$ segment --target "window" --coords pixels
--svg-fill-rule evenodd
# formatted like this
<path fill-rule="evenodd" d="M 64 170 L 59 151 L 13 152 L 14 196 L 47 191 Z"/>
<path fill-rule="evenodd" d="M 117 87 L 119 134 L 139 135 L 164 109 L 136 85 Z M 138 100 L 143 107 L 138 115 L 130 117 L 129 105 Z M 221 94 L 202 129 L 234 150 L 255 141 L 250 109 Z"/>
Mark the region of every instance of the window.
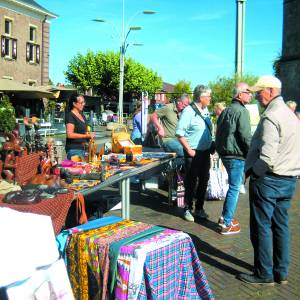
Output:
<path fill-rule="evenodd" d="M 13 25 L 13 20 L 5 17 L 4 22 L 4 33 L 1 37 L 1 56 L 7 58 L 12 59 L 16 59 L 17 57 L 17 40 L 12 37 Z"/>
<path fill-rule="evenodd" d="M 9 19 L 5 19 L 5 29 L 4 31 L 6 35 L 12 35 L 12 20 Z"/>
<path fill-rule="evenodd" d="M 29 31 L 29 40 L 30 42 L 34 42 L 35 44 L 36 40 L 36 27 L 32 26 L 30 26 Z"/>
<path fill-rule="evenodd" d="M 37 40 L 37 28 L 34 26 L 30 25 L 29 28 L 29 42 L 27 42 L 26 47 L 26 61 L 30 63 L 34 63 L 39 64 L 40 60 L 40 46 L 36 44 Z"/>

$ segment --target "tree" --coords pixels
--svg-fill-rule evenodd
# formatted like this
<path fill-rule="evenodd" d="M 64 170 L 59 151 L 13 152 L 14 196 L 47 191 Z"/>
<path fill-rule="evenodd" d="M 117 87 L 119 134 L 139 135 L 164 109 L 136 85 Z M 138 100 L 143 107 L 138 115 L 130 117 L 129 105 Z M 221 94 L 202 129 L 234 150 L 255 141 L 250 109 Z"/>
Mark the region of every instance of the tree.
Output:
<path fill-rule="evenodd" d="M 78 53 L 69 63 L 67 71 L 65 73 L 67 80 L 82 91 L 84 91 L 91 87 L 96 94 L 104 98 L 117 99 L 119 91 L 119 64 L 120 54 L 110 51 L 105 53 L 101 52 L 94 53 L 89 50 L 86 55 Z M 148 91 L 149 93 L 153 93 L 158 89 L 162 87 L 162 79 L 157 74 L 157 73 L 145 67 L 129 57 L 125 59 L 124 76 L 124 99 L 129 100 L 133 93 L 140 93 L 143 91 Z"/>
<path fill-rule="evenodd" d="M 191 94 L 192 94 L 192 90 L 191 83 L 190 81 L 183 80 L 179 80 L 175 85 L 174 90 L 174 94 L 179 95 L 184 93 Z"/>
<path fill-rule="evenodd" d="M 7 95 L 3 95 L 1 100 L 0 101 L 0 132 L 4 132 L 11 131 L 15 128 L 16 124 L 15 110 L 10 101 L 8 96 Z"/>
<path fill-rule="evenodd" d="M 233 93 L 234 88 L 237 82 L 245 82 L 249 84 L 250 86 L 254 84 L 257 80 L 257 76 L 247 74 L 243 76 L 240 77 L 236 74 L 231 77 L 218 77 L 215 81 L 209 82 L 209 86 L 212 90 L 212 95 L 211 106 L 214 106 L 215 103 L 220 102 L 225 102 L 226 106 L 230 104 L 232 99 Z M 255 101 L 254 98 L 253 101 Z"/>

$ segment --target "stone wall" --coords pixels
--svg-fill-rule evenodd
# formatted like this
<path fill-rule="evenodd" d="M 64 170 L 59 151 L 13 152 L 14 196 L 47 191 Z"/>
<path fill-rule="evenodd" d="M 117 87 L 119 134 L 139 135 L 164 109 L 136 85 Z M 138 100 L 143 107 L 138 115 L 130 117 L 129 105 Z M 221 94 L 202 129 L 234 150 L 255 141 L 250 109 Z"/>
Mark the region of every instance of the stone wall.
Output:
<path fill-rule="evenodd" d="M 280 63 L 280 69 L 279 76 L 283 83 L 283 88 L 282 93 L 286 101 L 287 100 L 295 100 L 298 104 L 298 112 L 300 109 L 300 16 L 300 0 L 285 0 L 283 5 L 284 5 L 283 35 L 282 57 Z"/>

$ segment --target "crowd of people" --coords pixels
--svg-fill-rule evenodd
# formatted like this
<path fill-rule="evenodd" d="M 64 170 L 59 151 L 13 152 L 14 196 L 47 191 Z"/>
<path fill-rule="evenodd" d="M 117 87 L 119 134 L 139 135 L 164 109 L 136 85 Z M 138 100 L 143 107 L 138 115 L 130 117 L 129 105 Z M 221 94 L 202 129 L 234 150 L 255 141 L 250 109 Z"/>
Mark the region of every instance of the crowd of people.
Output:
<path fill-rule="evenodd" d="M 250 230 L 250 236 L 254 252 L 254 274 L 239 274 L 238 279 L 251 284 L 262 284 L 273 285 L 275 281 L 281 284 L 287 283 L 289 259 L 289 242 L 288 209 L 295 190 L 297 176 L 300 176 L 300 154 L 298 150 L 300 145 L 300 124 L 296 110 L 296 104 L 293 100 L 285 103 L 281 95 L 281 83 L 279 79 L 270 75 L 260 77 L 254 86 L 249 87 L 247 83 L 239 82 L 235 88 L 231 104 L 227 108 L 223 102 L 214 104 L 214 112 L 217 119 L 215 133 L 208 109 L 212 92 L 207 86 L 199 85 L 194 89 L 192 103 L 188 95 L 184 94 L 175 101 L 157 110 L 150 118 L 163 142 L 163 148 L 184 157 L 184 170 L 185 204 L 183 211 L 183 218 L 188 221 L 193 222 L 195 217 L 205 219 L 209 217 L 204 208 L 206 191 L 209 178 L 210 157 L 216 150 L 228 174 L 228 190 L 218 222 L 221 235 L 232 235 L 240 232 L 240 225 L 235 215 L 241 186 L 249 176 Z M 246 107 L 254 96 L 264 110 L 254 135 L 251 135 L 250 115 Z M 193 211 L 193 198 L 197 199 Z M 215 143 L 212 139 L 215 134 Z"/>
<path fill-rule="evenodd" d="M 213 108 L 217 119 L 215 129 L 208 108 L 211 102 L 212 90 L 204 85 L 197 85 L 193 92 L 193 102 L 188 94 L 183 94 L 173 102 L 161 107 L 151 114 L 149 120 L 156 129 L 163 148 L 166 152 L 175 152 L 184 162 L 184 185 L 185 189 L 183 217 L 186 221 L 193 222 L 195 218 L 205 219 L 209 218 L 204 206 L 209 176 L 211 157 L 216 151 L 228 174 L 228 189 L 218 223 L 220 235 L 238 234 L 241 230 L 239 222 L 235 215 L 241 186 L 249 177 L 250 233 L 250 237 L 254 252 L 254 274 L 240 274 L 238 278 L 247 283 L 273 285 L 275 281 L 282 284 L 287 283 L 289 259 L 289 238 L 288 209 L 295 190 L 297 177 L 300 173 L 300 124 L 296 110 L 296 102 L 292 101 L 285 102 L 281 96 L 281 80 L 271 75 L 260 76 L 254 87 L 242 82 L 236 84 L 231 103 L 227 108 L 223 102 L 216 103 Z M 68 158 L 74 154 L 83 155 L 83 144 L 89 139 L 94 137 L 92 133 L 87 133 L 86 122 L 83 114 L 84 100 L 83 96 L 77 96 L 70 100 L 70 111 L 66 117 L 67 138 L 66 147 Z M 251 134 L 250 116 L 246 106 L 254 96 L 263 109 L 259 123 L 253 136 Z M 142 144 L 143 138 L 141 131 L 141 106 L 138 105 L 133 117 L 133 127 L 132 138 L 135 143 Z"/>

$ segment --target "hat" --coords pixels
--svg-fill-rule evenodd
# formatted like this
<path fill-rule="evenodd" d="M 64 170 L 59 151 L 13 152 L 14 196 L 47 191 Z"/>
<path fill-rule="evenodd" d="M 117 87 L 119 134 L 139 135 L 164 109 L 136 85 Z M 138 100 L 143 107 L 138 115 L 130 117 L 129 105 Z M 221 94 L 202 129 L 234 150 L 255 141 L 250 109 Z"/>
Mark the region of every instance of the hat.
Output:
<path fill-rule="evenodd" d="M 260 77 L 259 78 L 258 80 L 255 84 L 255 85 L 249 88 L 250 91 L 255 92 L 262 90 L 266 88 L 276 88 L 281 89 L 281 87 L 282 85 L 280 80 L 274 76 L 270 75 L 265 75 Z"/>

